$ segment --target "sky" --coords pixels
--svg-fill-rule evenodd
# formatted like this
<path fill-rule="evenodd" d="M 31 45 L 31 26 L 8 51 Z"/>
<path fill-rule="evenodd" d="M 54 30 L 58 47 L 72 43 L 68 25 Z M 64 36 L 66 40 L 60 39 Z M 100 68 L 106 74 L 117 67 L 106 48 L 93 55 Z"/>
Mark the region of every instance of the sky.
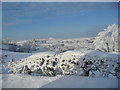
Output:
<path fill-rule="evenodd" d="M 2 39 L 2 12 L 1 14 L 2 10 L 2 5 L 0 1 L 0 42 Z"/>
<path fill-rule="evenodd" d="M 93 37 L 95 36 L 101 31 L 109 25 L 114 24 L 118 24 L 118 3 L 116 2 L 3 2 L 2 5 L 2 34 L 3 38 L 7 38 L 15 40 L 21 40 L 39 38 L 47 38 L 51 37 L 56 38 L 70 38 L 89 37 Z"/>

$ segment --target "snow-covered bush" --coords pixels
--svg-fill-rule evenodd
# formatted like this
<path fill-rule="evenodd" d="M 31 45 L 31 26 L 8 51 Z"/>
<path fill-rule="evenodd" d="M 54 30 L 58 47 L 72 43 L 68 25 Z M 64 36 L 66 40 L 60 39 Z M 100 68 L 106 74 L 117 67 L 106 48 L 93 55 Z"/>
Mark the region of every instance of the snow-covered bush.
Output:
<path fill-rule="evenodd" d="M 120 72 L 119 67 L 120 69 L 120 64 L 117 59 L 118 59 L 117 57 L 115 58 L 111 57 L 105 53 L 100 53 L 91 55 L 92 54 L 85 54 L 84 52 L 69 51 L 62 53 L 58 54 L 52 53 L 39 53 L 31 56 L 27 58 L 21 60 L 17 62 L 13 62 L 13 60 L 9 63 L 8 67 L 12 73 L 24 73 L 32 75 L 32 74 L 36 73 L 40 75 L 54 76 L 58 74 L 65 75 L 79 75 L 88 76 L 92 76 L 96 74 L 96 71 L 98 71 L 100 75 L 98 76 L 108 77 L 110 74 L 115 77 L 120 78 Z M 103 56 L 101 58 L 100 54 Z"/>
<path fill-rule="evenodd" d="M 120 78 L 120 70 L 117 68 L 120 68 L 120 64 L 118 60 L 116 60 L 118 59 L 114 60 L 113 59 L 109 57 L 105 57 L 93 56 L 87 55 L 83 57 L 82 57 L 80 61 L 81 65 L 80 63 L 80 67 L 81 71 L 83 71 L 82 75 L 86 76 L 90 76 L 93 75 L 91 76 L 95 75 L 95 74 L 97 70 L 100 75 L 98 76 L 108 77 L 110 74 L 118 78 Z M 90 73 L 91 71 L 91 75 Z"/>
<path fill-rule="evenodd" d="M 114 24 L 113 25 L 106 27 L 108 28 L 103 30 L 105 31 L 100 32 L 97 37 L 96 37 L 94 41 L 95 49 L 98 50 L 104 51 L 107 52 L 118 52 L 118 42 L 120 44 L 118 41 L 118 38 L 120 38 L 118 30 L 118 25 Z"/>

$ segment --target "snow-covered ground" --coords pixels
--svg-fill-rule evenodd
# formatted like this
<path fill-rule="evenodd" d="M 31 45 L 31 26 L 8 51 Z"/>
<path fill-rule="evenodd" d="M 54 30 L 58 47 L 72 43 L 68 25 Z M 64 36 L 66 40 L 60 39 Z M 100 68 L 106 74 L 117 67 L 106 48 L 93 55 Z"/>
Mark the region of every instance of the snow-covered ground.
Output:
<path fill-rule="evenodd" d="M 25 58 L 32 55 L 32 53 L 24 53 L 18 52 L 14 52 L 3 50 L 2 49 L 2 54 L 4 55 L 8 55 L 6 56 L 8 57 L 4 58 L 4 62 L 7 62 L 12 59 L 15 61 L 19 60 L 23 58 Z"/>
<path fill-rule="evenodd" d="M 109 78 L 93 77 L 88 77 L 72 76 L 57 76 L 53 77 L 35 76 L 26 75 L 18 74 L 6 74 L 8 75 L 3 75 L 3 88 L 117 88 L 118 86 L 118 80 L 116 79 Z"/>
<path fill-rule="evenodd" d="M 8 56 L 2 59 L 4 61 L 3 65 L 7 63 L 9 60 L 14 59 L 16 61 L 29 56 L 33 54 L 29 53 L 24 53 L 14 52 L 2 50 L 0 50 L 0 57 L 2 55 L 6 55 Z M 5 82 L 3 81 L 2 80 L 2 74 L 0 74 L 0 90 L 2 87 L 2 82 Z M 2 73 L 2 63 L 0 63 L 0 73 Z M 3 76 L 4 76 L 4 75 L 3 74 Z"/>

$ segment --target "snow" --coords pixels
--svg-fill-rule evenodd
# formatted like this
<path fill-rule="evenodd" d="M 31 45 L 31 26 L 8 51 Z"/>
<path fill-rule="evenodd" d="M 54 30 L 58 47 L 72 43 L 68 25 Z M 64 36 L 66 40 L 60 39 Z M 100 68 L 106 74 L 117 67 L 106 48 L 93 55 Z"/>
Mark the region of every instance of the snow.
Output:
<path fill-rule="evenodd" d="M 33 54 L 31 53 L 26 53 L 14 52 L 2 50 L 2 54 L 4 55 L 8 55 L 7 56 L 4 60 L 4 62 L 7 62 L 12 59 L 15 61 L 17 61 L 23 58 L 25 58 Z"/>
<path fill-rule="evenodd" d="M 22 74 L 5 74 L 7 75 L 3 75 L 3 88 L 117 88 L 118 86 L 118 80 L 116 79 L 106 78 L 96 77 L 98 78 L 93 77 L 89 77 L 73 76 L 57 76 L 53 77 L 39 76 L 33 76 Z"/>
<path fill-rule="evenodd" d="M 94 41 L 94 45 L 96 50 L 99 50 L 107 52 L 120 52 L 118 50 L 118 46 L 120 43 L 119 39 L 118 41 L 119 35 L 118 29 L 119 29 L 117 24 L 111 24 L 113 25 L 109 26 L 105 29 L 104 30 L 104 31 L 98 33 L 98 34 Z"/>
<path fill-rule="evenodd" d="M 61 52 L 69 50 L 79 49 L 83 48 L 90 49 L 94 49 L 94 47 L 93 42 L 94 38 L 78 38 L 62 39 L 52 38 L 49 38 L 45 39 L 34 39 L 30 40 L 16 41 L 10 41 L 10 39 L 8 43 L 8 40 L 3 40 L 4 43 L 3 44 L 4 47 L 2 48 L 6 49 L 8 48 L 9 49 L 13 50 L 12 49 L 14 48 L 13 52 L 14 51 L 19 51 L 26 52 L 31 51 L 29 52 L 33 51 L 31 52 L 39 51 L 39 52 L 43 51 L 47 51 L 48 50 Z M 6 45 L 7 47 L 7 48 L 4 48 Z M 10 45 L 12 47 L 8 47 Z M 19 46 L 19 50 L 17 49 Z"/>
<path fill-rule="evenodd" d="M 39 88 L 45 85 L 46 84 L 47 84 L 59 78 L 57 77 L 43 77 L 33 76 L 18 74 L 5 74 L 7 75 L 3 75 L 3 88 Z"/>
<path fill-rule="evenodd" d="M 92 78 L 86 77 L 72 76 L 64 76 L 60 78 L 51 83 L 48 84 L 42 87 L 43 88 L 62 88 L 60 87 L 65 88 L 117 88 L 118 87 L 118 83 L 117 79 L 113 79 L 103 78 Z"/>

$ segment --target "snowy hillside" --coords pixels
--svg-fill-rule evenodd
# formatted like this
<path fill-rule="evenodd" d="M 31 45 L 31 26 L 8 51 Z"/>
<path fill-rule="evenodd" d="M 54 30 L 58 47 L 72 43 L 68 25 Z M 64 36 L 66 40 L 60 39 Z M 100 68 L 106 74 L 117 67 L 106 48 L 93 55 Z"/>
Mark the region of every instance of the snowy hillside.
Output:
<path fill-rule="evenodd" d="M 72 50 L 77 49 L 77 50 L 82 48 L 89 49 L 94 49 L 94 47 L 93 42 L 94 38 L 79 38 L 63 39 L 49 38 L 47 39 L 37 39 L 29 40 L 19 41 L 3 40 L 3 45 L 2 49 L 4 50 L 8 50 L 18 52 L 25 52 L 29 53 L 34 52 L 42 52 L 50 50 L 52 51 L 63 52 L 68 50 Z"/>
<path fill-rule="evenodd" d="M 5 55 L 4 60 L 3 62 L 7 62 L 11 60 L 12 59 L 14 59 L 14 61 L 21 60 L 19 59 L 27 57 L 33 54 L 31 53 L 26 53 L 16 52 L 12 52 L 3 50 L 2 53 L 2 54 L 4 57 Z"/>

